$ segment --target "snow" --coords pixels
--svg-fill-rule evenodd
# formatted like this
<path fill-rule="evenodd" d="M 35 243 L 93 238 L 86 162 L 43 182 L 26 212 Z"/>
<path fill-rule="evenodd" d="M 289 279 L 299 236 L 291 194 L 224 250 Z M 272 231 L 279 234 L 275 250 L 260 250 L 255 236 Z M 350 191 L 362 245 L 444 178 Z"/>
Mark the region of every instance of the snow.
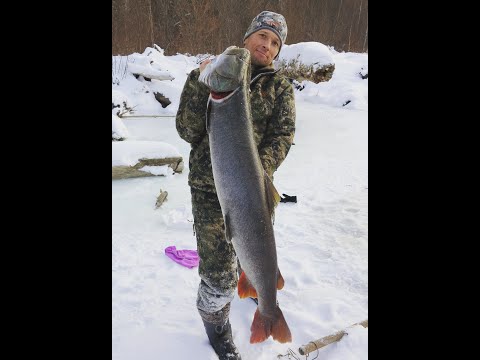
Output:
<path fill-rule="evenodd" d="M 368 319 L 368 80 L 360 77 L 368 72 L 368 54 L 340 53 L 321 44 L 308 42 L 283 46 L 281 54 L 302 54 L 302 61 L 314 63 L 320 59 L 331 59 L 336 67 L 331 81 L 315 84 L 304 80 L 304 90 L 295 90 L 297 111 L 295 142 L 286 159 L 274 176 L 274 183 L 280 193 L 297 196 L 298 203 L 280 203 L 276 210 L 274 226 L 279 267 L 285 279 L 285 288 L 278 292 L 278 301 L 293 335 L 293 343 L 281 344 L 270 339 L 260 344 L 249 344 L 250 328 L 256 306 L 252 300 L 235 297 L 231 307 L 231 320 L 234 340 L 244 360 L 273 360 L 292 349 L 300 360 L 306 358 L 297 352 L 300 346 L 347 328 L 349 333 L 342 340 L 319 349 L 319 360 L 364 360 L 368 358 L 368 328 L 353 324 Z M 156 46 L 128 56 L 128 61 L 135 59 L 139 64 L 149 63 L 153 68 L 170 73 L 174 80 L 136 79 L 129 71 L 112 73 L 112 102 L 120 98 L 135 110 L 128 115 L 152 115 L 164 117 L 140 117 L 118 118 L 124 125 L 128 135 L 126 141 L 112 142 L 112 164 L 133 165 L 142 157 L 160 157 L 183 156 L 185 167 L 182 173 L 149 169 L 163 176 L 112 180 L 112 360 L 180 359 L 218 359 L 208 342 L 196 305 L 197 288 L 200 281 L 196 268 L 189 269 L 176 263 L 165 255 L 165 248 L 174 245 L 178 249 L 196 249 L 196 241 L 193 235 L 190 192 L 187 182 L 190 145 L 178 137 L 174 119 L 183 85 L 190 70 L 198 66 L 196 57 L 184 55 L 165 56 L 161 48 Z M 172 103 L 164 109 L 153 97 L 154 90 L 168 97 Z M 168 191 L 167 200 L 157 210 L 154 203 L 161 191 Z M 118 111 L 119 107 L 112 109 L 112 129 Z M 308 358 L 316 357 L 316 350 Z"/>
<path fill-rule="evenodd" d="M 132 166 L 139 162 L 140 159 L 144 158 L 151 159 L 158 158 L 177 157 L 181 156 L 180 152 L 172 145 L 168 143 L 160 141 L 146 141 L 124 141 L 112 142 L 112 166 Z"/>
<path fill-rule="evenodd" d="M 303 42 L 289 45 L 283 45 L 278 60 L 280 63 L 283 59 L 287 63 L 293 60 L 298 60 L 302 63 L 306 65 L 326 65 L 334 63 L 333 54 L 329 47 L 325 45 L 318 42 Z"/>

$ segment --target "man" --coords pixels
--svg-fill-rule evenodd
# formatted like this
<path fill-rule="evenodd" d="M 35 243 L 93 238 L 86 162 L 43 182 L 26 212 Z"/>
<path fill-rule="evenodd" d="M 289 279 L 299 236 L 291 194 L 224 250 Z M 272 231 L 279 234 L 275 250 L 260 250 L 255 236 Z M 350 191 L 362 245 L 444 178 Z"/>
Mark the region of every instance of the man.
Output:
<path fill-rule="evenodd" d="M 223 215 L 216 193 L 212 171 L 208 136 L 206 130 L 206 107 L 210 91 L 206 86 L 198 81 L 199 74 L 210 61 L 207 60 L 189 74 L 183 89 L 176 118 L 176 128 L 181 138 L 191 144 L 191 150 L 189 158 L 189 177 L 188 182 L 191 190 L 194 225 L 197 241 L 197 248 L 200 257 L 199 274 L 201 278 L 197 299 L 197 307 L 204 324 L 210 343 L 220 359 L 241 359 L 233 340 L 229 316 L 230 304 L 234 297 L 238 279 L 237 270 L 237 260 L 232 244 L 225 240 Z M 287 35 L 287 26 L 284 17 L 280 14 L 264 10 L 254 18 L 244 37 L 244 47 L 251 52 L 251 68 L 250 101 L 255 141 L 263 167 L 271 178 L 285 158 L 292 144 L 295 130 L 295 108 L 293 87 L 285 78 L 277 74 L 273 67 L 273 60 L 277 58 Z"/>

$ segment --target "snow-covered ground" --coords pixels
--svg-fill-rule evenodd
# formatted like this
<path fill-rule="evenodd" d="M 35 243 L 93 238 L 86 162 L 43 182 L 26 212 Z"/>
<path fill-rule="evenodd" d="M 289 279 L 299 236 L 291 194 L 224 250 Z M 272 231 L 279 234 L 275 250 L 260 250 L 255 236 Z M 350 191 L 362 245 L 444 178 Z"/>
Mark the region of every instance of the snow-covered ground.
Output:
<path fill-rule="evenodd" d="M 279 192 L 297 196 L 298 203 L 282 203 L 277 207 L 274 224 L 279 266 L 285 279 L 285 288 L 278 292 L 278 299 L 293 336 L 293 343 L 279 344 L 271 339 L 256 345 L 249 344 L 250 326 L 256 306 L 251 300 L 235 298 L 230 309 L 234 339 L 244 360 L 273 360 L 290 349 L 298 353 L 298 347 L 369 318 L 368 317 L 368 79 L 362 80 L 358 73 L 368 71 L 368 54 L 338 53 L 325 47 L 337 67 L 330 82 L 317 84 L 304 81 L 305 89 L 296 93 L 297 114 L 295 142 L 287 158 L 275 175 L 274 182 Z M 187 184 L 189 145 L 178 137 L 173 116 L 157 118 L 122 118 L 128 137 L 126 141 L 134 146 L 136 141 L 150 141 L 168 143 L 185 159 L 185 170 L 180 174 L 167 171 L 161 176 L 112 181 L 112 360 L 180 359 L 215 359 L 196 309 L 196 292 L 200 280 L 196 268 L 188 269 L 172 261 L 163 251 L 172 244 L 179 249 L 197 249 L 193 230 L 189 188 Z M 148 47 L 144 54 L 135 54 L 130 57 L 139 59 L 154 54 L 158 72 L 168 70 L 176 79 L 147 82 L 127 74 L 118 85 L 112 85 L 112 100 L 122 96 L 140 114 L 175 115 L 181 90 L 188 72 L 196 66 L 195 58 L 182 55 L 168 56 Z M 338 342 L 321 349 L 319 359 L 330 360 L 368 359 L 368 328 L 356 326 L 348 329 L 348 335 Z M 173 103 L 165 109 L 150 98 L 152 89 L 163 92 Z M 161 190 L 168 192 L 167 202 L 155 210 L 155 201 Z M 304 43 L 303 53 L 308 55 L 311 45 Z M 118 156 L 112 142 L 112 160 Z M 316 357 L 314 351 L 308 358 Z"/>

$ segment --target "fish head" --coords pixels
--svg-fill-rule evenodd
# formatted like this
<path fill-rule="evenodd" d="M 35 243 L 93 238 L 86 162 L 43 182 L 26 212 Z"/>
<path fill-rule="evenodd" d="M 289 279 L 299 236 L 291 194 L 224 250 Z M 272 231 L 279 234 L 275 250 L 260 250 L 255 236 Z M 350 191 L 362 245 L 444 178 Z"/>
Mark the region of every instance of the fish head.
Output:
<path fill-rule="evenodd" d="M 213 91 L 218 92 L 227 92 L 232 91 L 241 86 L 250 76 L 250 53 L 248 49 L 232 46 L 228 48 L 221 54 L 210 62 L 200 74 L 199 81 L 203 83 Z"/>

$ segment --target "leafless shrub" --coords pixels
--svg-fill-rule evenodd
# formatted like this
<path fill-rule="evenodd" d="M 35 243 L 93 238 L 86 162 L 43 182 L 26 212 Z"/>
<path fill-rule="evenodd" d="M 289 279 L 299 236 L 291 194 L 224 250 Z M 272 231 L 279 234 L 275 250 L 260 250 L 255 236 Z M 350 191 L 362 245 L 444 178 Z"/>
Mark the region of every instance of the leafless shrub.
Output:
<path fill-rule="evenodd" d="M 286 60 L 281 60 L 276 66 L 281 74 L 291 79 L 294 79 L 299 82 L 306 80 L 316 83 L 329 81 L 333 74 L 335 68 L 335 64 L 328 64 L 324 65 L 314 64 L 307 65 L 303 63 L 299 60 L 300 54 L 294 59 L 292 59 L 287 62 Z"/>
<path fill-rule="evenodd" d="M 120 85 L 121 81 L 126 77 L 127 72 L 128 56 L 112 56 L 112 84 L 119 85 Z"/>

